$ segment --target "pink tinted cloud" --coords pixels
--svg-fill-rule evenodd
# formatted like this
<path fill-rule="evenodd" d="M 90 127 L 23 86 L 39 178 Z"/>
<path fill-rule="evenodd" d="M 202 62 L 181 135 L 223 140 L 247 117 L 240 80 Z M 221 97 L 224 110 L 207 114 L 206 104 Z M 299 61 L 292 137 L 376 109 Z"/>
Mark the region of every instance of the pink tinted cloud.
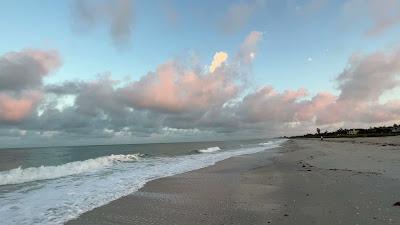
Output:
<path fill-rule="evenodd" d="M 307 95 L 307 91 L 303 89 L 295 91 L 288 90 L 281 93 L 276 92 L 271 86 L 267 86 L 257 91 L 246 96 L 239 106 L 239 114 L 247 120 L 253 122 L 264 122 L 269 121 L 274 122 L 278 121 L 283 122 L 313 121 L 317 124 L 332 124 L 342 122 L 349 122 L 372 123 L 385 122 L 395 120 L 400 120 L 400 104 L 398 100 L 381 103 L 379 100 L 384 93 L 400 86 L 400 48 L 393 51 L 385 52 L 381 51 L 364 55 L 360 54 L 354 55 L 349 59 L 348 65 L 343 72 L 339 74 L 336 80 L 340 93 L 338 96 L 325 92 L 319 93 L 310 99 L 304 99 Z"/>
<path fill-rule="evenodd" d="M 32 113 L 35 109 L 37 105 L 41 98 L 41 93 L 37 92 L 29 92 L 20 97 L 15 97 L 9 96 L 3 93 L 0 93 L 0 121 L 10 122 L 11 123 L 20 122 Z"/>
<path fill-rule="evenodd" d="M 350 57 L 347 68 L 336 78 L 340 92 L 339 96 L 335 96 L 327 93 L 323 95 L 320 94 L 313 98 L 307 109 L 305 114 L 314 114 L 317 124 L 329 124 L 341 122 L 351 122 L 374 123 L 396 120 L 400 120 L 400 105 L 398 100 L 383 103 L 379 102 L 380 97 L 386 92 L 400 86 L 400 49 L 396 49 L 388 52 L 380 51 L 365 55 L 359 54 Z"/>
<path fill-rule="evenodd" d="M 267 86 L 262 88 L 257 91 L 246 96 L 239 105 L 238 112 L 241 117 L 251 122 L 264 122 L 268 121 L 281 122 L 287 122 L 295 120 L 295 116 L 297 111 L 301 110 L 302 104 L 301 99 L 307 96 L 308 94 L 307 90 L 303 89 L 295 90 L 287 90 L 282 93 L 275 91 L 272 86 Z"/>
<path fill-rule="evenodd" d="M 314 96 L 311 100 L 303 101 L 300 108 L 299 109 L 296 113 L 296 119 L 300 121 L 302 121 L 311 120 L 315 118 L 319 120 L 323 119 L 326 120 L 331 120 L 330 115 L 324 115 L 326 111 L 327 108 L 336 102 L 337 98 L 338 97 L 328 92 L 321 92 Z M 326 117 L 329 116 L 329 118 Z"/>
<path fill-rule="evenodd" d="M 19 52 L 9 52 L 0 57 L 0 120 L 7 122 L 20 122 L 36 109 L 36 107 L 42 96 L 43 78 L 59 67 L 62 63 L 57 51 L 45 51 L 33 49 L 27 49 Z"/>
<path fill-rule="evenodd" d="M 57 69 L 61 67 L 62 63 L 61 57 L 58 52 L 58 51 L 54 50 L 42 51 L 43 50 L 30 49 L 26 49 L 21 52 L 21 53 L 32 58 L 33 59 L 39 64 L 42 70 L 41 72 L 43 76 L 45 76 Z"/>
<path fill-rule="evenodd" d="M 201 110 L 205 110 L 210 107 L 223 104 L 237 94 L 238 88 L 223 71 L 219 70 L 212 73 L 204 73 L 183 67 L 174 62 L 170 62 L 160 66 L 157 70 L 146 75 L 140 80 L 120 89 L 119 91 L 123 99 L 130 105 L 135 108 L 150 109 L 163 112 L 184 112 Z"/>
<path fill-rule="evenodd" d="M 220 107 L 237 95 L 240 89 L 239 81 L 236 75 L 243 64 L 249 65 L 255 57 L 258 45 L 262 38 L 262 33 L 257 31 L 252 31 L 245 39 L 241 45 L 235 61 L 231 66 L 227 61 L 228 55 L 223 53 L 224 57 L 218 63 L 218 68 L 211 71 L 203 71 L 195 68 L 187 67 L 177 62 L 169 62 L 159 66 L 155 72 L 150 72 L 139 80 L 119 89 L 118 92 L 121 97 L 129 106 L 134 108 L 154 110 L 160 112 L 177 113 L 195 111 L 206 111 L 211 108 Z M 224 66 L 219 65 L 224 63 Z"/>

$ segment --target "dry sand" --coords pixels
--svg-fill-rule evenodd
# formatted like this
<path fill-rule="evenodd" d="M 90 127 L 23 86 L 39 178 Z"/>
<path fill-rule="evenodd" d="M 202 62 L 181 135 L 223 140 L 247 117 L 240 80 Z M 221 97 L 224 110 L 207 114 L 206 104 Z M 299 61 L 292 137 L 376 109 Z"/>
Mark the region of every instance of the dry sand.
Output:
<path fill-rule="evenodd" d="M 279 149 L 280 153 L 271 159 L 269 153 L 260 153 L 232 158 L 207 168 L 157 180 L 150 182 L 137 192 L 81 215 L 78 219 L 66 223 L 71 224 L 148 224 L 184 225 L 201 224 L 217 225 L 228 224 L 272 224 L 319 225 L 342 224 L 365 225 L 400 224 L 400 207 L 393 207 L 394 202 L 400 201 L 400 136 L 384 138 L 333 139 L 322 141 L 313 139 L 303 140 L 290 140 Z"/>

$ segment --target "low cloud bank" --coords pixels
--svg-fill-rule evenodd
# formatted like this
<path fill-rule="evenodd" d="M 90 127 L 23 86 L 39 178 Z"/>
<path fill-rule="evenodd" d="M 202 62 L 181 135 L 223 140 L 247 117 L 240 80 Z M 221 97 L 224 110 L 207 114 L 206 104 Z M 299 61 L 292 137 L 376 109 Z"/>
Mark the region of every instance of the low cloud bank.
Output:
<path fill-rule="evenodd" d="M 209 66 L 190 66 L 175 60 L 166 62 L 136 81 L 125 82 L 114 80 L 109 73 L 88 81 L 68 81 L 61 83 L 43 85 L 43 79 L 62 66 L 62 60 L 56 51 L 28 50 L 7 53 L 0 57 L 0 122 L 3 139 L 14 140 L 22 137 L 26 140 L 37 140 L 41 138 L 50 138 L 54 140 L 76 139 L 82 137 L 97 140 L 130 140 L 134 138 L 150 140 L 160 140 L 166 137 L 203 139 L 208 138 L 243 136 L 254 137 L 267 135 L 271 136 L 303 132 L 318 126 L 326 127 L 349 124 L 368 125 L 400 120 L 400 98 L 382 102 L 381 95 L 400 86 L 399 78 L 400 70 L 400 50 L 396 49 L 390 52 L 376 52 L 369 54 L 357 54 L 350 57 L 342 73 L 338 74 L 335 83 L 339 91 L 338 95 L 326 92 L 318 93 L 311 97 L 307 89 L 277 91 L 270 84 L 250 91 L 243 76 L 250 76 L 251 66 L 256 57 L 258 43 L 262 40 L 262 32 L 253 31 L 244 40 L 232 58 L 225 52 L 217 52 L 210 62 Z"/>

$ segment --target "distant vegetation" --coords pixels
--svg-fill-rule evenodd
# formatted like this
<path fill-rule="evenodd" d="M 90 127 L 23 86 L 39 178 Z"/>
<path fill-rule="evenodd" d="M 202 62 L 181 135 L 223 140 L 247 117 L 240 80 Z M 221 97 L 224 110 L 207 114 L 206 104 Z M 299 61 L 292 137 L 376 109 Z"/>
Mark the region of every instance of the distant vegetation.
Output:
<path fill-rule="evenodd" d="M 311 133 L 299 136 L 294 136 L 289 138 L 318 138 L 322 137 L 327 138 L 352 137 L 376 137 L 391 136 L 400 135 L 400 125 L 395 124 L 391 126 L 371 127 L 367 129 L 343 129 L 341 128 L 337 130 L 332 132 L 328 132 L 328 131 L 323 132 L 318 128 L 316 129 L 317 133 L 311 134 Z"/>

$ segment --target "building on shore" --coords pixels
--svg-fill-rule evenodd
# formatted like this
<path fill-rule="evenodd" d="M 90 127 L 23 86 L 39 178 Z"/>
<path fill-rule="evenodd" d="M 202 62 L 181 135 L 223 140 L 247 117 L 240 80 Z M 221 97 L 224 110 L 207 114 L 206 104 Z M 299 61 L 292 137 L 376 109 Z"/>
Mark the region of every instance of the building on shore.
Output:
<path fill-rule="evenodd" d="M 398 126 L 392 128 L 392 133 L 400 133 L 400 127 Z"/>
<path fill-rule="evenodd" d="M 347 134 L 350 135 L 357 135 L 359 132 L 359 130 L 355 129 L 352 129 L 348 130 Z"/>

